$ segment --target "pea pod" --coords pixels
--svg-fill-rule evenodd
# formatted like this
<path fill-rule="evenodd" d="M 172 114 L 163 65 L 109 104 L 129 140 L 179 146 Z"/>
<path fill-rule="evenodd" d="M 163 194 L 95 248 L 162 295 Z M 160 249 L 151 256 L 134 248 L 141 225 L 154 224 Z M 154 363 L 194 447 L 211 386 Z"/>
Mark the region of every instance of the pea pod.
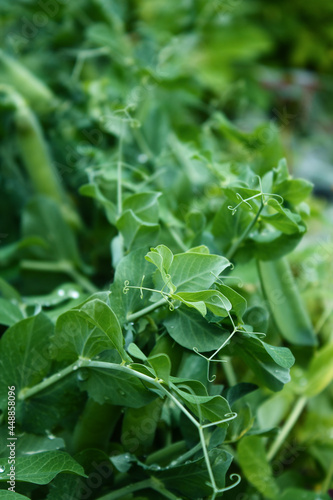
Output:
<path fill-rule="evenodd" d="M 275 323 L 283 338 L 294 345 L 307 346 L 313 346 L 317 345 L 317 340 L 308 314 L 301 297 L 288 262 L 285 258 L 269 261 L 258 261 L 258 269 L 263 292 L 267 300 Z"/>
<path fill-rule="evenodd" d="M 0 83 L 6 84 L 11 86 L 23 96 L 36 112 L 46 112 L 52 109 L 56 103 L 56 99 L 53 93 L 45 84 L 18 61 L 7 55 L 0 49 Z"/>
<path fill-rule="evenodd" d="M 15 104 L 14 119 L 16 130 L 16 136 L 18 148 L 21 157 L 25 168 L 36 193 L 50 197 L 58 203 L 65 219 L 68 223 L 75 227 L 80 227 L 80 222 L 77 214 L 70 205 L 66 194 L 61 184 L 59 176 L 54 165 L 44 137 L 42 129 L 36 116 L 33 112 L 27 105 L 22 97 L 14 91 L 10 91 L 10 96 Z"/>

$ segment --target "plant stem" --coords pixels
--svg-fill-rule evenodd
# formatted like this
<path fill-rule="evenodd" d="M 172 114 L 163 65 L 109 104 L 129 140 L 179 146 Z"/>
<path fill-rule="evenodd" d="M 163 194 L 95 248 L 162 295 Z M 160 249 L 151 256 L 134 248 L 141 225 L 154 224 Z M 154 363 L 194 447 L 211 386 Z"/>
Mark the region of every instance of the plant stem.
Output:
<path fill-rule="evenodd" d="M 123 140 L 124 128 L 124 124 L 122 121 L 122 129 L 121 134 L 119 140 L 118 159 L 117 164 L 117 203 L 118 217 L 121 215 L 122 211 L 122 150 Z"/>
<path fill-rule="evenodd" d="M 114 500 L 125 497 L 130 493 L 143 489 L 149 488 L 154 490 L 158 492 L 167 498 L 171 500 L 181 500 L 172 493 L 166 490 L 164 486 L 160 481 L 153 477 L 150 478 L 124 487 L 104 496 L 99 498 L 98 500 Z"/>
<path fill-rule="evenodd" d="M 264 206 L 263 202 L 261 199 L 261 203 L 258 211 L 253 219 L 246 229 L 244 231 L 238 240 L 232 245 L 227 254 L 226 257 L 229 261 L 231 259 L 241 244 L 245 239 L 252 229 L 256 223 Z"/>
<path fill-rule="evenodd" d="M 24 400 L 29 398 L 42 391 L 60 380 L 77 369 L 78 367 L 78 362 L 75 362 L 70 365 L 56 373 L 45 379 L 41 382 L 30 388 L 27 387 L 22 389 L 21 390 L 18 395 L 18 400 Z"/>
<path fill-rule="evenodd" d="M 97 500 L 114 500 L 123 498 L 129 494 L 136 491 L 143 489 L 151 488 L 152 483 L 151 479 L 147 479 L 142 481 L 126 486 L 106 495 L 102 496 Z"/>
<path fill-rule="evenodd" d="M 167 303 L 165 299 L 161 299 L 161 300 L 134 313 L 130 314 L 127 315 L 127 320 L 130 322 L 134 321 L 159 307 L 166 304 Z"/>
<path fill-rule="evenodd" d="M 223 367 L 229 386 L 231 387 L 237 384 L 237 380 L 233 367 L 231 359 L 228 359 L 226 363 L 224 363 Z"/>
<path fill-rule="evenodd" d="M 78 284 L 84 289 L 88 292 L 93 294 L 97 292 L 98 288 L 76 269 L 74 267 L 71 262 L 65 261 L 42 261 L 24 260 L 20 263 L 22 268 L 32 270 L 46 272 L 44 271 L 52 272 L 56 272 L 68 274 Z"/>
<path fill-rule="evenodd" d="M 40 383 L 30 388 L 23 388 L 18 395 L 19 400 L 24 400 L 32 396 L 45 389 L 63 377 L 80 368 L 86 367 L 95 368 L 102 368 L 111 370 L 115 370 L 132 375 L 156 387 L 166 396 L 171 399 L 174 404 L 181 410 L 196 427 L 199 433 L 201 446 L 203 451 L 205 461 L 213 490 L 212 499 L 214 499 L 217 493 L 222 491 L 217 488 L 209 457 L 204 435 L 204 427 L 196 419 L 171 392 L 164 387 L 164 381 L 147 375 L 122 364 L 118 364 L 100 361 L 91 360 L 86 358 L 79 358 L 77 362 L 70 365 L 64 369 L 44 380 Z M 118 498 L 125 493 L 148 487 L 152 488 L 169 498 L 173 500 L 177 498 L 171 493 L 165 490 L 161 483 L 154 478 L 152 478 L 147 482 L 136 483 L 101 498 L 98 500 L 110 500 Z M 170 386 L 172 389 L 172 382 Z"/>
<path fill-rule="evenodd" d="M 307 402 L 307 398 L 304 396 L 300 396 L 297 401 L 293 409 L 288 418 L 285 422 L 280 432 L 271 446 L 267 454 L 267 458 L 269 461 L 272 460 L 284 442 L 286 438 L 302 412 Z"/>

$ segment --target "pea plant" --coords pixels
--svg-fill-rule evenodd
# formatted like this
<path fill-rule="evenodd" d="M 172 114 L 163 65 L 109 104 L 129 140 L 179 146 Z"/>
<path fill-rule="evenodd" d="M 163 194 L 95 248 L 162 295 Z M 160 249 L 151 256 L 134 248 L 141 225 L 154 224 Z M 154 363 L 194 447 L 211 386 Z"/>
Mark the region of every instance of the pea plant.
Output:
<path fill-rule="evenodd" d="M 1 157 L 3 161 L 0 205 L 4 215 L 0 236 L 0 499 L 63 500 L 165 499 L 224 500 L 329 500 L 332 496 L 332 355 L 330 276 L 332 244 L 313 242 L 311 233 L 330 231 L 325 211 L 311 195 L 313 184 L 293 174 L 287 162 L 279 125 L 268 123 L 245 130 L 238 128 L 237 105 L 222 112 L 214 55 L 221 38 L 215 15 L 223 7 L 202 2 L 199 18 L 185 8 L 185 2 L 173 2 L 176 14 L 170 18 L 164 2 L 132 2 L 81 1 L 76 3 L 54 2 L 44 30 L 34 26 L 38 18 L 31 2 L 15 7 L 6 1 L 6 49 L 0 53 Z M 243 37 L 233 52 L 241 63 L 244 52 L 258 59 L 266 38 L 253 26 L 247 31 L 237 18 L 245 7 L 240 1 L 226 12 Z M 226 81 L 235 82 L 239 75 L 226 54 L 221 68 Z M 226 23 L 224 43 L 233 47 L 235 41 Z M 248 47 L 249 37 L 258 43 Z M 200 51 L 205 39 L 205 57 Z"/>

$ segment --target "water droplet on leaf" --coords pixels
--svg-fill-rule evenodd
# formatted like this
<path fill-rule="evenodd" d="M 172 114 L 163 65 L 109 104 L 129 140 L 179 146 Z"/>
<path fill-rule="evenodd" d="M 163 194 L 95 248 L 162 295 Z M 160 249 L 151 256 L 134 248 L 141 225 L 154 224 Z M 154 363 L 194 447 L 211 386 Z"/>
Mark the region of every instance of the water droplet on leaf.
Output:
<path fill-rule="evenodd" d="M 0 466 L 0 473 L 3 473 L 5 470 L 5 466 L 1 465 Z"/>
<path fill-rule="evenodd" d="M 79 298 L 79 292 L 75 291 L 76 290 L 73 290 L 69 291 L 68 295 L 72 298 L 77 299 L 75 298 Z"/>
<path fill-rule="evenodd" d="M 80 381 L 84 381 L 88 379 L 89 377 L 89 370 L 84 368 L 80 370 L 77 376 L 77 379 Z"/>
<path fill-rule="evenodd" d="M 65 295 L 65 291 L 63 289 L 59 289 L 57 293 L 58 293 L 59 296 L 64 296 Z"/>

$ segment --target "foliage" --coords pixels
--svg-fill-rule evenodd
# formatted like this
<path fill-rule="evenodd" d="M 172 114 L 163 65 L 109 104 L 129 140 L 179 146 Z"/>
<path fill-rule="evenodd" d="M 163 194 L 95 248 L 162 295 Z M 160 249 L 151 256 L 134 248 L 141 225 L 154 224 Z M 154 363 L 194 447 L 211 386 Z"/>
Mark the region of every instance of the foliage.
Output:
<path fill-rule="evenodd" d="M 101 0 L 68 2 L 58 0 L 14 2 L 2 2 L 4 26 L 0 59 L 1 208 L 3 213 L 0 238 L 0 413 L 0 499 L 163 499 L 280 499 L 303 498 L 328 500 L 333 477 L 332 414 L 332 337 L 331 330 L 332 292 L 327 269 L 331 266 L 332 245 L 320 236 L 331 231 L 325 203 L 310 197 L 313 183 L 296 175 L 286 135 L 302 147 L 304 127 L 285 110 L 283 66 L 296 78 L 295 67 L 318 72 L 310 75 L 324 86 L 330 72 L 323 54 L 333 39 L 328 19 L 332 6 L 321 0 L 321 9 L 294 1 L 276 5 L 271 2 L 130 0 L 123 2 Z M 8 491 L 10 472 L 8 441 L 15 451 L 16 493 Z M 311 86 L 320 113 L 319 129 L 325 121 L 325 93 Z M 274 23 L 285 7 L 289 13 L 287 23 Z M 282 57 L 283 40 L 289 40 L 292 49 Z M 278 73 L 279 77 L 271 89 L 266 81 Z M 278 102 L 283 106 L 272 121 L 271 116 Z M 302 110 L 302 99 L 294 98 L 293 105 Z"/>

